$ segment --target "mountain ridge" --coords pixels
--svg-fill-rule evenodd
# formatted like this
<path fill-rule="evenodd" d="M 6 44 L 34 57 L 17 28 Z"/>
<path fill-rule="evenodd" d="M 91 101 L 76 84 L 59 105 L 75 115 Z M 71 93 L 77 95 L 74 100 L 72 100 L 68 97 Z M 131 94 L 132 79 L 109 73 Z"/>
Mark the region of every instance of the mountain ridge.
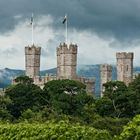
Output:
<path fill-rule="evenodd" d="M 77 70 L 78 77 L 79 76 L 81 76 L 89 78 L 91 77 L 95 77 L 96 81 L 96 94 L 98 95 L 100 91 L 100 64 L 95 64 L 97 65 L 78 65 Z M 25 70 L 21 70 L 15 69 L 6 68 L 4 69 L 0 69 L 0 88 L 4 88 L 10 85 L 12 80 L 13 79 L 18 76 L 23 75 L 25 75 Z M 45 76 L 45 75 L 49 74 L 53 75 L 56 74 L 56 68 L 52 68 L 47 70 L 42 70 L 40 73 L 41 76 Z M 116 66 L 114 65 L 112 65 L 112 80 L 116 80 Z M 140 67 L 134 67 L 134 71 L 133 73 L 135 74 L 140 73 Z"/>

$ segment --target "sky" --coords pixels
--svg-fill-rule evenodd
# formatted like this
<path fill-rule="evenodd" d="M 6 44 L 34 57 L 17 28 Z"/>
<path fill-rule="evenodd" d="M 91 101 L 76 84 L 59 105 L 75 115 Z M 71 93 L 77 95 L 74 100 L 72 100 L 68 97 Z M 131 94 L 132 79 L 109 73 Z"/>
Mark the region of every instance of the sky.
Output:
<path fill-rule="evenodd" d="M 116 65 L 116 52 L 134 52 L 134 66 L 140 66 L 140 54 L 139 56 L 140 48 L 140 0 L 105 0 L 107 1 L 99 0 L 0 0 L 0 68 L 25 69 L 25 57 L 24 50 L 25 46 L 31 45 L 32 41 L 30 20 L 33 12 L 34 16 L 34 44 L 41 47 L 41 70 L 48 69 L 56 67 L 56 48 L 59 47 L 59 44 L 65 42 L 65 27 L 62 22 L 66 13 L 68 17 L 68 43 L 78 44 L 78 58 L 77 63 L 80 65 L 87 65 L 102 64 L 106 63 Z"/>

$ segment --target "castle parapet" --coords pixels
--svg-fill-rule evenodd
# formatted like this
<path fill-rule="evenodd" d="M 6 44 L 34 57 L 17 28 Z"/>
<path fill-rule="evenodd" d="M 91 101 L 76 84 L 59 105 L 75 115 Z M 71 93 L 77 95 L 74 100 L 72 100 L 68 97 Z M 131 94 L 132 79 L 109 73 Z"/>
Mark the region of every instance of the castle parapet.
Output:
<path fill-rule="evenodd" d="M 74 79 L 76 76 L 77 60 L 77 47 L 78 49 L 77 45 L 71 44 L 68 46 L 67 44 L 63 43 L 62 45 L 61 43 L 57 49 L 57 76 L 62 79 L 64 78 L 65 79 Z"/>
<path fill-rule="evenodd" d="M 100 65 L 100 71 L 112 71 L 112 66 L 107 64 L 104 64 Z"/>
<path fill-rule="evenodd" d="M 116 58 L 119 59 L 133 59 L 134 55 L 133 52 L 127 52 L 129 53 L 125 52 L 117 52 L 116 54 Z"/>
<path fill-rule="evenodd" d="M 124 52 L 118 52 L 117 54 L 116 52 L 117 64 L 117 80 L 119 81 L 123 81 L 127 86 L 131 81 L 132 83 L 133 75 L 133 62 L 134 54 L 131 52 L 128 53 Z"/>
<path fill-rule="evenodd" d="M 67 44 L 63 43 L 62 45 L 61 43 L 57 49 L 57 55 L 64 54 L 77 54 L 77 48 L 78 48 L 76 44 L 71 44 L 68 46 Z"/>
<path fill-rule="evenodd" d="M 33 78 L 35 76 L 39 76 L 40 68 L 40 61 L 41 47 L 37 47 L 34 45 L 30 46 L 32 47 L 26 46 L 25 49 L 25 63 L 26 75 L 30 77 L 31 78 Z"/>
<path fill-rule="evenodd" d="M 25 54 L 28 55 L 40 55 L 41 53 L 41 47 L 37 47 L 34 45 L 33 44 L 30 48 L 30 46 L 26 46 L 25 49 Z"/>

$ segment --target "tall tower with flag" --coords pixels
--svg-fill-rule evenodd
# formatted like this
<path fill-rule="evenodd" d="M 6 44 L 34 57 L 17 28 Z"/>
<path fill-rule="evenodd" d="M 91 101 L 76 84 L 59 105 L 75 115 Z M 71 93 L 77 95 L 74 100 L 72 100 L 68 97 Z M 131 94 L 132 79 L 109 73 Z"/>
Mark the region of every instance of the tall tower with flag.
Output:
<path fill-rule="evenodd" d="M 43 87 L 45 83 L 46 83 L 49 81 L 59 79 L 64 79 L 77 80 L 85 84 L 87 88 L 86 87 L 87 92 L 92 94 L 95 93 L 95 79 L 90 79 L 83 77 L 79 77 L 76 72 L 77 72 L 77 56 L 78 46 L 75 44 L 68 44 L 67 41 L 67 16 L 64 17 L 63 24 L 66 24 L 66 36 L 65 43 L 59 45 L 59 46 L 56 51 L 57 55 L 57 75 L 48 75 L 41 77 L 39 73 L 40 73 L 40 61 L 41 47 L 38 47 L 34 45 L 33 40 L 33 14 L 32 16 L 30 25 L 31 23 L 32 27 L 32 45 L 30 46 L 25 47 L 25 61 L 26 75 L 33 79 L 34 83 L 35 84 L 41 87 Z"/>
<path fill-rule="evenodd" d="M 77 45 L 71 44 L 68 46 L 68 45 L 64 43 L 65 44 L 60 44 L 60 45 L 57 49 L 57 75 L 58 77 L 64 79 L 62 78 L 67 79 L 75 79 L 76 77 L 77 60 L 77 47 L 78 49 Z"/>
<path fill-rule="evenodd" d="M 40 70 L 40 61 L 41 47 L 38 47 L 34 45 L 33 36 L 33 20 L 34 22 L 33 17 L 33 12 L 32 14 L 30 23 L 31 27 L 31 31 L 32 29 L 31 33 L 32 39 L 31 46 L 26 46 L 25 49 L 25 63 L 26 75 L 32 78 L 36 77 L 34 76 L 39 76 Z"/>
<path fill-rule="evenodd" d="M 25 46 L 25 61 L 26 75 L 30 77 L 31 78 L 36 77 L 34 76 L 39 76 L 40 68 L 40 61 L 41 47 L 37 47 L 33 45 L 31 47 L 27 46 L 26 48 Z"/>

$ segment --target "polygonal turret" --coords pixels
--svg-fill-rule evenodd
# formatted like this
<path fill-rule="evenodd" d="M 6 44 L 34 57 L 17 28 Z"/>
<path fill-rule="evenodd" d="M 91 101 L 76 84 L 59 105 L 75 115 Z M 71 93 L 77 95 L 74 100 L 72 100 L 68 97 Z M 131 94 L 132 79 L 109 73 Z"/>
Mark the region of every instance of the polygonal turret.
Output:
<path fill-rule="evenodd" d="M 128 53 L 124 52 L 118 52 L 117 54 L 116 52 L 117 64 L 117 79 L 118 81 L 122 81 L 127 85 L 132 81 L 133 77 L 133 62 L 134 54 L 131 52 Z"/>
<path fill-rule="evenodd" d="M 25 55 L 27 54 L 30 55 L 34 55 L 32 54 L 36 55 L 40 55 L 41 53 L 41 47 L 35 47 L 35 45 L 30 46 L 32 47 L 26 46 L 25 49 Z"/>
<path fill-rule="evenodd" d="M 32 78 L 36 76 L 39 76 L 40 68 L 40 61 L 41 47 L 37 47 L 34 45 L 30 46 L 32 47 L 27 46 L 26 48 L 25 46 L 25 63 L 26 71 L 26 75 Z"/>
<path fill-rule="evenodd" d="M 134 54 L 132 53 L 134 52 L 127 52 L 129 53 L 125 52 L 117 52 L 116 54 L 116 58 L 119 59 L 133 59 Z"/>
<path fill-rule="evenodd" d="M 63 43 L 62 45 L 61 43 L 57 49 L 57 76 L 60 78 L 65 78 L 72 79 L 76 77 L 76 73 L 77 61 L 77 45 L 71 44 L 68 46 L 67 44 Z"/>
<path fill-rule="evenodd" d="M 61 43 L 57 49 L 57 55 L 64 54 L 77 54 L 77 45 L 73 44 L 71 44 L 68 46 L 67 44 L 63 43 L 62 45 Z"/>

